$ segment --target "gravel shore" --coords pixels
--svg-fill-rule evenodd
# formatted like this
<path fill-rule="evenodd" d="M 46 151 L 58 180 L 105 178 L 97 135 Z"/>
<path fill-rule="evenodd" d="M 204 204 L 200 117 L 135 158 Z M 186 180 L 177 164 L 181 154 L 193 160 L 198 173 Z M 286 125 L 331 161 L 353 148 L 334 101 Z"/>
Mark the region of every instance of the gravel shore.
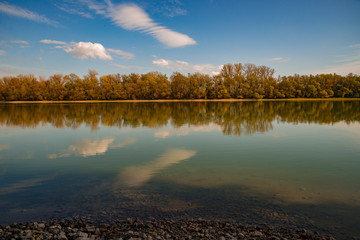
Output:
<path fill-rule="evenodd" d="M 68 220 L 58 220 L 54 219 L 48 222 L 35 222 L 23 224 L 14 223 L 7 226 L 0 226 L 0 239 L 40 239 L 78 240 L 113 239 L 212 239 L 256 239 L 287 240 L 294 239 L 299 240 L 312 239 L 327 240 L 334 239 L 333 237 L 321 235 L 317 233 L 307 231 L 304 229 L 296 231 L 282 228 L 276 230 L 270 226 L 264 226 L 244 225 L 230 221 L 213 221 L 198 219 L 174 220 L 170 219 L 142 221 L 138 219 L 129 219 L 126 221 L 109 224 L 95 224 L 85 218 L 76 218 Z"/>

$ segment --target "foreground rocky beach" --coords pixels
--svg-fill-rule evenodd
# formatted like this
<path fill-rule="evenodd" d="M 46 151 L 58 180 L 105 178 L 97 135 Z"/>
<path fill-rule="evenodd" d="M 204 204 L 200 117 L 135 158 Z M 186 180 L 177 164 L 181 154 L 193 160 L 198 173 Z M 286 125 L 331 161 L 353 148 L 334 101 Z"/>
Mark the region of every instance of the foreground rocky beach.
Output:
<path fill-rule="evenodd" d="M 7 226 L 0 226 L 0 239 L 40 239 L 78 240 L 113 239 L 268 239 L 275 240 L 306 239 L 327 240 L 334 239 L 333 237 L 321 235 L 316 232 L 309 232 L 304 229 L 300 230 L 291 230 L 283 228 L 275 229 L 267 225 L 262 226 L 248 225 L 244 225 L 230 221 L 212 221 L 200 219 L 173 220 L 169 219 L 142 221 L 138 219 L 129 219 L 125 221 L 108 224 L 95 224 L 85 218 L 75 218 L 68 220 L 58 220 L 54 219 L 47 222 L 34 222 L 23 224 L 14 223 Z"/>

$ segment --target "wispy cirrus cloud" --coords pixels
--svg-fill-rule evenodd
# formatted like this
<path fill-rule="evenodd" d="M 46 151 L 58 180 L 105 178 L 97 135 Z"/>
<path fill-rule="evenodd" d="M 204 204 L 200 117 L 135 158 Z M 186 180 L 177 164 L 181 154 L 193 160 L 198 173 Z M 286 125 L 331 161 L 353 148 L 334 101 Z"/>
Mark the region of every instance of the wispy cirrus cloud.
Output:
<path fill-rule="evenodd" d="M 105 0 L 101 2 L 93 0 L 80 0 L 77 2 L 70 2 L 72 3 L 71 7 L 65 7 L 61 5 L 55 5 L 60 9 L 71 14 L 78 14 L 91 19 L 92 15 L 84 10 L 84 7 L 95 12 L 96 14 L 101 15 L 112 20 L 115 25 L 124 29 L 132 31 L 138 31 L 152 36 L 157 40 L 166 46 L 172 48 L 182 47 L 196 44 L 196 41 L 187 35 L 170 29 L 157 23 L 152 19 L 149 16 L 141 7 L 133 3 L 128 3 L 114 4 L 109 0 Z M 164 14 L 171 17 L 179 15 L 184 15 L 188 12 L 181 7 L 181 2 L 177 0 L 173 0 L 164 4 L 160 8 Z"/>
<path fill-rule="evenodd" d="M 83 17 L 90 19 L 94 17 L 89 13 L 81 9 L 75 8 L 74 7 L 74 6 L 63 5 L 55 4 L 56 7 L 65 12 L 69 14 L 74 14 L 79 15 Z"/>
<path fill-rule="evenodd" d="M 131 59 L 135 57 L 134 54 L 127 52 L 121 50 L 108 48 L 107 51 L 111 52 L 120 56 L 124 58 L 125 59 Z"/>
<path fill-rule="evenodd" d="M 287 62 L 290 60 L 288 58 L 278 57 L 273 57 L 275 58 L 271 58 L 270 61 L 280 63 Z"/>
<path fill-rule="evenodd" d="M 44 39 L 39 42 L 46 44 L 51 44 L 58 45 L 54 48 L 62 49 L 66 52 L 71 54 L 73 58 L 86 59 L 91 58 L 95 59 L 108 60 L 114 60 L 110 53 L 112 53 L 122 57 L 122 58 L 127 60 L 135 57 L 133 54 L 122 50 L 109 48 L 107 50 L 101 43 L 81 42 L 72 42 L 68 43 L 61 41 Z"/>
<path fill-rule="evenodd" d="M 61 41 L 51 40 L 43 39 L 45 40 L 40 40 L 41 43 L 50 44 L 65 45 L 68 43 Z"/>
<path fill-rule="evenodd" d="M 317 71 L 314 72 L 318 73 L 334 73 L 342 75 L 346 75 L 350 73 L 359 74 L 360 74 L 360 60 L 356 61 L 355 61 L 338 65 L 327 68 L 323 70 Z"/>
<path fill-rule="evenodd" d="M 18 47 L 23 48 L 29 48 L 30 46 L 29 47 L 29 42 L 22 40 L 15 40 L 10 42 L 16 44 L 22 44 Z"/>
<path fill-rule="evenodd" d="M 163 4 L 162 9 L 161 9 L 164 14 L 165 15 L 169 17 L 173 17 L 177 16 L 186 15 L 187 14 L 187 10 L 185 10 L 182 6 L 183 4 L 178 0 L 169 0 L 171 1 L 163 2 Z"/>
<path fill-rule="evenodd" d="M 158 66 L 176 71 L 182 71 L 197 72 L 205 74 L 216 75 L 220 73 L 220 68 L 221 70 L 222 65 L 217 66 L 210 64 L 193 64 L 183 61 L 178 60 L 174 61 L 160 58 L 152 61 L 153 64 Z"/>
<path fill-rule="evenodd" d="M 26 41 L 22 40 L 15 40 L 10 42 L 13 42 L 11 43 L 22 44 L 27 44 L 25 45 L 30 44 Z"/>
<path fill-rule="evenodd" d="M 150 35 L 168 47 L 173 47 L 173 48 L 196 44 L 196 41 L 187 35 L 172 30 L 158 24 L 154 22 L 144 10 L 138 6 L 134 4 L 119 4 L 117 5 L 112 5 L 108 9 L 107 17 L 109 17 L 114 23 L 116 25 L 127 30 L 141 31 L 142 32 Z"/>
<path fill-rule="evenodd" d="M 59 26 L 58 22 L 51 20 L 44 16 L 38 14 L 29 10 L 10 4 L 6 2 L 0 2 L 0 12 L 2 12 L 6 14 L 18 17 L 23 18 L 37 22 L 43 23 L 55 26 Z"/>
<path fill-rule="evenodd" d="M 110 65 L 117 67 L 121 69 L 137 69 L 144 68 L 140 66 L 128 65 L 116 64 L 114 63 Z"/>
<path fill-rule="evenodd" d="M 321 70 L 316 70 L 312 72 L 316 73 L 334 73 L 342 75 L 346 75 L 350 73 L 359 74 L 360 74 L 360 43 L 356 43 L 345 48 L 348 52 L 342 55 L 336 56 L 336 58 L 333 65 Z"/>
<path fill-rule="evenodd" d="M 4 50 L 0 50 L 0 56 L 3 55 L 5 55 L 6 52 Z"/>
<path fill-rule="evenodd" d="M 80 0 L 78 1 L 84 4 L 91 10 L 95 11 L 96 14 L 102 14 L 102 15 L 106 13 L 106 7 L 112 3 L 108 0 L 106 0 L 104 1 L 108 3 L 107 4 L 100 2 L 98 2 L 94 0 Z"/>

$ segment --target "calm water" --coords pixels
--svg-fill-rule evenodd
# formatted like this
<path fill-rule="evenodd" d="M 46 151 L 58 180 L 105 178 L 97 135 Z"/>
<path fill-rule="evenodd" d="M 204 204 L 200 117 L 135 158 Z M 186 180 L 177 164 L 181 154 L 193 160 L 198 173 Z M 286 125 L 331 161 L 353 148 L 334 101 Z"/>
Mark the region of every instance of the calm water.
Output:
<path fill-rule="evenodd" d="M 360 101 L 305 101 L 301 102 L 253 102 L 135 103 L 50 104 L 0 105 L 0 224 L 46 219 L 89 215 L 96 221 L 111 221 L 133 217 L 200 217 L 214 219 L 232 219 L 246 223 L 270 223 L 276 226 L 289 226 L 302 227 L 333 234 L 339 238 L 360 237 Z"/>

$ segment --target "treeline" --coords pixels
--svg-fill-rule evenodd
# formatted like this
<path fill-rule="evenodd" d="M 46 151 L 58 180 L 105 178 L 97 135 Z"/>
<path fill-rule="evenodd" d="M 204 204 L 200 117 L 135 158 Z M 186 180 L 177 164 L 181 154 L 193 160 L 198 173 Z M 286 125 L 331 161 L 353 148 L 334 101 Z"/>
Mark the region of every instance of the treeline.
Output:
<path fill-rule="evenodd" d="M 88 74 L 82 78 L 72 73 L 68 75 L 55 74 L 47 79 L 38 79 L 33 75 L 20 75 L 0 78 L 0 101 L 12 101 L 21 100 L 25 101 L 58 100 L 118 100 L 155 99 L 265 99 L 300 98 L 331 98 L 335 97 L 346 98 L 360 98 L 360 76 L 352 74 L 345 76 L 334 74 L 280 76 L 274 78 L 274 69 L 264 66 L 257 66 L 253 64 L 244 64 L 238 63 L 224 65 L 219 75 L 213 76 L 197 73 L 185 75 L 175 72 L 170 77 L 158 72 L 150 72 L 146 74 L 118 74 L 104 75 L 99 78 L 94 70 L 89 70 Z"/>
<path fill-rule="evenodd" d="M 167 102 L 145 103 L 141 102 L 131 103 L 57 104 L 0 104 L 0 126 L 34 128 L 48 124 L 58 128 L 71 128 L 75 129 L 85 125 L 95 131 L 101 126 L 108 126 L 121 128 L 134 127 L 160 128 L 170 125 L 177 129 L 183 126 L 206 126 L 217 125 L 225 135 L 247 135 L 259 132 L 265 132 L 272 129 L 275 120 L 294 124 L 304 123 L 331 124 L 339 122 L 354 123 L 360 121 L 360 101 L 345 101 L 281 101 L 277 102 L 271 101 L 217 102 Z"/>

